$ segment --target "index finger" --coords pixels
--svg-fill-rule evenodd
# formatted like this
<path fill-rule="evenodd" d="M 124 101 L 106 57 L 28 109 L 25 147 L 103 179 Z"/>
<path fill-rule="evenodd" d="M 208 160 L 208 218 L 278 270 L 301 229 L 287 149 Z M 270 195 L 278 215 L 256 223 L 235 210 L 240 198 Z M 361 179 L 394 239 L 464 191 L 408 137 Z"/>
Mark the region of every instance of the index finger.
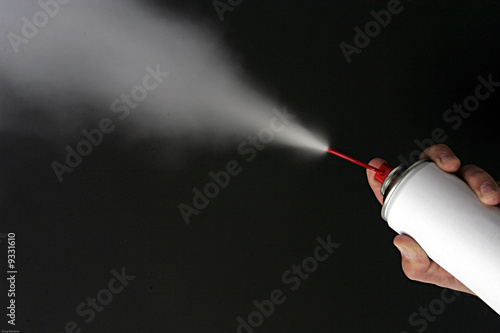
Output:
<path fill-rule="evenodd" d="M 460 161 L 453 152 L 447 145 L 442 144 L 438 144 L 429 147 L 423 151 L 420 155 L 419 159 L 427 158 L 433 161 L 437 164 L 439 168 L 447 172 L 452 173 L 457 172 L 460 167 Z"/>
<path fill-rule="evenodd" d="M 367 177 L 369 184 L 375 195 L 380 204 L 383 204 L 383 197 L 381 193 L 380 192 L 381 186 L 382 184 L 378 181 L 374 179 L 376 172 L 371 170 L 367 169 Z M 371 160 L 368 164 L 377 168 L 379 168 L 382 164 L 386 163 L 385 161 L 379 158 L 376 158 Z"/>

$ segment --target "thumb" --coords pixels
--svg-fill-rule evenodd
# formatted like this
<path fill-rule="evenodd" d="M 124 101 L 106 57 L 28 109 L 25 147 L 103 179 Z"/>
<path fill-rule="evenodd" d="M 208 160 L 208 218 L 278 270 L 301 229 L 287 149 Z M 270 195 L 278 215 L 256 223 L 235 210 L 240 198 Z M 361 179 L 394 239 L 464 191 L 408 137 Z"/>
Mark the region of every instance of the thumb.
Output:
<path fill-rule="evenodd" d="M 411 263 L 412 269 L 417 270 L 422 270 L 430 265 L 430 260 L 425 252 L 415 240 L 409 236 L 403 234 L 396 236 L 393 243 L 398 249 L 401 253 L 403 262 L 403 265 Z"/>
<path fill-rule="evenodd" d="M 430 259 L 426 253 L 414 239 L 407 235 L 397 235 L 394 240 L 394 245 L 400 250 L 402 257 L 402 268 L 406 276 L 411 280 L 434 284 L 443 287 L 474 294 L 472 291 L 451 275 L 434 261 Z"/>
<path fill-rule="evenodd" d="M 399 235 L 395 237 L 393 244 L 398 248 L 401 253 L 402 259 L 402 268 L 405 274 L 409 279 L 422 282 L 431 283 L 436 283 L 435 279 L 437 273 L 440 273 L 440 266 L 438 265 L 428 257 L 426 253 L 414 239 L 407 235 Z"/>

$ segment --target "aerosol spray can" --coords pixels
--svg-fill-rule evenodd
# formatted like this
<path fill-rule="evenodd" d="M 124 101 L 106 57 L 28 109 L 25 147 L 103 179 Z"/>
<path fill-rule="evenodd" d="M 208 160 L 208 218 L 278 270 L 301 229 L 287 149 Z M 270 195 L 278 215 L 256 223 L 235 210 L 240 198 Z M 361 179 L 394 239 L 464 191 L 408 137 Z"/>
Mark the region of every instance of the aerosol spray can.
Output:
<path fill-rule="evenodd" d="M 381 214 L 391 228 L 400 234 L 407 234 L 417 241 L 426 252 L 429 257 L 464 284 L 500 315 L 500 207 L 483 205 L 467 184 L 456 176 L 439 169 L 435 163 L 425 160 L 421 160 L 408 167 L 398 166 L 388 173 L 383 172 L 391 169 L 387 164 L 380 168 L 382 177 L 378 173 L 375 178 L 382 182 L 381 194 L 385 197 Z"/>
<path fill-rule="evenodd" d="M 466 286 L 500 315 L 500 208 L 496 206 L 487 206 L 480 202 L 477 196 L 467 184 L 456 176 L 442 170 L 434 163 L 427 160 L 420 160 L 409 167 L 401 166 L 394 168 L 385 163 L 377 168 L 328 147 L 327 152 L 376 172 L 374 178 L 382 184 L 381 193 L 384 198 L 381 215 L 391 228 L 400 234 L 407 234 L 417 241 L 429 257 Z"/>

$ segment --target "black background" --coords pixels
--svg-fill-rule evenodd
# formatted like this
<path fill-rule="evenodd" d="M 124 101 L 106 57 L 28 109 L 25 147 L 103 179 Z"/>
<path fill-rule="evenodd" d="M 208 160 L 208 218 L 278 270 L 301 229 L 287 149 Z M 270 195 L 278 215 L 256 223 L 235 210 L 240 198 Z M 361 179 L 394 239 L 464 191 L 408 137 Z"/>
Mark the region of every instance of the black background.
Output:
<path fill-rule="evenodd" d="M 187 226 L 176 205 L 192 200 L 192 189 L 209 182 L 208 172 L 222 170 L 230 159 L 243 160 L 235 149 L 215 154 L 207 153 L 191 159 L 181 168 L 171 168 L 165 160 L 177 158 L 164 150 L 164 142 L 154 138 L 137 142 L 126 140 L 127 132 L 120 128 L 60 185 L 49 164 L 61 154 L 48 143 L 26 135 L 2 134 L 0 145 L 1 232 L 16 232 L 19 264 L 18 327 L 23 332 L 62 332 L 67 321 L 76 321 L 84 332 L 236 332 L 236 318 L 256 310 L 251 301 L 267 299 L 274 288 L 283 289 L 287 298 L 256 332 L 416 332 L 421 326 L 411 326 L 408 317 L 441 295 L 441 288 L 407 280 L 400 267 L 400 254 L 392 244 L 394 233 L 380 217 L 380 207 L 367 184 L 364 170 L 332 156 L 309 159 L 297 156 L 292 148 L 270 147 L 259 153 L 254 163 L 242 163 L 243 171 Z M 249 75 L 273 92 L 279 101 L 296 111 L 301 121 L 328 133 L 333 147 L 364 161 L 380 156 L 397 166 L 399 154 L 407 158 L 417 147 L 414 140 L 428 139 L 435 128 L 442 128 L 448 137 L 445 143 L 451 146 L 465 164 L 476 163 L 500 180 L 499 169 L 497 112 L 500 101 L 500 91 L 496 92 L 456 130 L 443 120 L 444 111 L 473 93 L 479 77 L 493 74 L 494 81 L 500 81 L 499 3 L 492 1 L 402 1 L 404 10 L 348 64 L 338 46 L 342 41 L 352 44 L 355 26 L 363 27 L 371 18 L 369 11 L 386 8 L 387 1 L 244 1 L 220 21 L 210 1 L 150 2 L 161 11 L 172 7 L 195 20 L 208 21 L 223 31 L 225 41 L 242 60 Z M 499 332 L 500 318 L 477 298 L 462 294 L 426 327 L 426 332 Z M 137 277 L 88 325 L 74 312 L 77 305 L 107 286 L 112 269 L 122 269 Z M 281 280 L 281 274 L 313 253 L 317 237 L 328 237 L 342 246 L 293 292 Z"/>

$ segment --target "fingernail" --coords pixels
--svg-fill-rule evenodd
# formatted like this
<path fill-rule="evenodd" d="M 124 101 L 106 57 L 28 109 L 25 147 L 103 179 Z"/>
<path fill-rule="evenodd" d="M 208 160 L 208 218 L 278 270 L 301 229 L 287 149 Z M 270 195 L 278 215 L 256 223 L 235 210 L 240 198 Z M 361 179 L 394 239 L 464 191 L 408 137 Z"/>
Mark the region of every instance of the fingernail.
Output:
<path fill-rule="evenodd" d="M 480 190 L 483 195 L 485 195 L 497 190 L 496 186 L 493 185 L 493 184 L 486 182 L 481 185 Z"/>
<path fill-rule="evenodd" d="M 446 153 L 442 153 L 439 157 L 440 162 L 444 163 L 445 162 L 446 162 L 455 158 L 456 157 L 452 154 L 448 152 L 444 152 Z"/>
<path fill-rule="evenodd" d="M 405 249 L 400 247 L 396 245 L 396 246 L 400 252 L 403 257 L 408 260 L 410 259 L 410 257 Z"/>

